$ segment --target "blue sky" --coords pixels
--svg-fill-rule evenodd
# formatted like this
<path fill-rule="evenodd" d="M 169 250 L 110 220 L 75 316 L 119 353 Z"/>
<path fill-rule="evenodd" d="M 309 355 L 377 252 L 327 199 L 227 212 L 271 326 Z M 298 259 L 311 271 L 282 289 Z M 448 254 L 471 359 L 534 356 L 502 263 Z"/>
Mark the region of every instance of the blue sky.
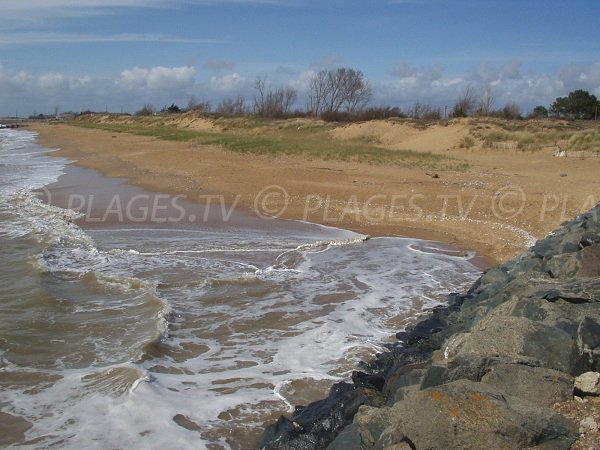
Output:
<path fill-rule="evenodd" d="M 42 112 L 90 109 L 133 112 L 147 102 L 159 108 L 174 102 L 184 106 L 191 96 L 217 104 L 221 99 L 242 96 L 251 101 L 253 79 L 265 75 L 273 85 L 291 85 L 299 90 L 298 108 L 304 106 L 303 94 L 309 77 L 320 69 L 344 66 L 361 70 L 371 82 L 374 93 L 373 103 L 408 107 L 416 102 L 442 106 L 449 104 L 469 86 L 480 92 L 491 87 L 496 108 L 515 101 L 525 112 L 536 104 L 546 104 L 576 88 L 586 89 L 600 97 L 600 40 L 598 36 L 599 0 L 368 0 L 213 0 L 0 0 L 0 115 L 14 115 L 18 107 L 21 115 Z"/>

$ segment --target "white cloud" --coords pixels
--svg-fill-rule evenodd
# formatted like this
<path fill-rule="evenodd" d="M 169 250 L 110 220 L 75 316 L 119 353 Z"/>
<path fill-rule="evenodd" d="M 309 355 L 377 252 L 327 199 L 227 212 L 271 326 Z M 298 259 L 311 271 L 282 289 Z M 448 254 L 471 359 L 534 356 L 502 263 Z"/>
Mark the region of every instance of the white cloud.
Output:
<path fill-rule="evenodd" d="M 10 69 L 0 65 L 0 108 L 0 115 L 14 114 L 16 107 L 23 113 L 50 112 L 57 106 L 63 111 L 68 110 L 80 111 L 85 109 L 118 111 L 122 108 L 132 113 L 146 103 L 151 103 L 158 108 L 174 103 L 184 106 L 192 94 L 199 100 L 208 100 L 215 104 L 224 99 L 242 96 L 250 100 L 254 94 L 251 82 L 255 75 L 236 72 L 224 73 L 199 80 L 194 66 L 168 67 L 131 67 L 112 77 L 96 77 L 91 74 L 79 75 L 55 72 L 36 74 Z M 394 79 L 370 80 L 374 90 L 374 104 L 408 107 L 417 102 L 438 106 L 451 106 L 466 87 L 470 86 L 479 94 L 490 85 L 493 90 L 494 108 L 500 108 L 509 103 L 517 103 L 525 113 L 538 104 L 549 106 L 557 96 L 563 96 L 576 89 L 585 89 L 600 97 L 600 62 L 588 66 L 566 65 L 552 73 L 542 73 L 525 70 L 516 62 L 502 66 L 480 65 L 461 75 L 446 75 L 441 67 L 435 66 L 418 68 L 402 65 L 396 67 Z M 287 85 L 296 88 L 299 94 L 298 105 L 303 105 L 309 81 L 316 71 L 308 69 L 303 71 L 277 70 L 267 75 L 274 85 Z"/>
<path fill-rule="evenodd" d="M 210 78 L 209 83 L 211 90 L 226 94 L 231 94 L 235 93 L 239 91 L 244 87 L 246 83 L 246 79 L 238 73 L 232 73 L 220 77 L 214 76 Z"/>
<path fill-rule="evenodd" d="M 443 74 L 443 67 L 441 64 L 437 64 L 421 68 L 416 68 L 412 67 L 408 64 L 404 63 L 400 63 L 395 66 L 392 72 L 392 74 L 400 79 L 414 77 L 419 79 L 423 79 L 432 81 L 441 79 Z"/>
<path fill-rule="evenodd" d="M 209 39 L 194 39 L 184 38 L 163 34 L 142 34 L 128 33 L 108 35 L 69 33 L 25 32 L 15 32 L 13 33 L 4 33 L 0 34 L 0 46 L 15 45 L 50 44 L 51 43 L 67 43 L 71 44 L 82 43 L 139 42 L 192 43 L 201 44 L 206 43 L 219 43 L 224 41 Z"/>
<path fill-rule="evenodd" d="M 124 70 L 121 74 L 120 78 L 116 81 L 116 85 L 130 89 L 144 89 L 165 90 L 181 88 L 192 85 L 194 81 L 196 72 L 194 67 L 187 66 L 167 68 L 169 67 L 156 66 L 158 67 L 147 68 L 135 67 L 131 69 Z"/>
<path fill-rule="evenodd" d="M 106 15 L 113 14 L 115 10 L 125 8 L 178 8 L 188 6 L 192 4 L 201 5 L 216 5 L 225 3 L 279 5 L 295 5 L 304 1 L 299 2 L 292 0 L 0 0 L 0 21 L 6 28 L 15 29 L 26 27 L 37 27 L 51 21 L 77 18 L 98 15 Z"/>
<path fill-rule="evenodd" d="M 69 84 L 69 80 L 63 75 L 58 73 L 50 73 L 39 76 L 37 80 L 38 85 L 40 89 L 45 90 L 52 90 L 63 89 L 68 88 Z"/>
<path fill-rule="evenodd" d="M 517 60 L 514 60 L 504 65 L 501 71 L 501 77 L 508 79 L 522 79 L 521 68 L 521 62 Z"/>
<path fill-rule="evenodd" d="M 376 103 L 409 106 L 417 102 L 430 104 L 434 106 L 450 106 L 469 86 L 479 95 L 488 87 L 492 88 L 494 100 L 493 108 L 500 108 L 509 103 L 515 103 L 521 106 L 524 113 L 537 104 L 550 105 L 556 97 L 563 96 L 576 89 L 585 89 L 595 94 L 600 93 L 600 62 L 590 66 L 564 65 L 554 73 L 524 72 L 521 62 L 514 60 L 502 66 L 496 66 L 483 62 L 469 70 L 464 74 L 456 76 L 444 76 L 442 68 L 438 67 L 421 68 L 417 69 L 406 64 L 399 64 L 393 69 L 394 79 L 375 83 Z"/>

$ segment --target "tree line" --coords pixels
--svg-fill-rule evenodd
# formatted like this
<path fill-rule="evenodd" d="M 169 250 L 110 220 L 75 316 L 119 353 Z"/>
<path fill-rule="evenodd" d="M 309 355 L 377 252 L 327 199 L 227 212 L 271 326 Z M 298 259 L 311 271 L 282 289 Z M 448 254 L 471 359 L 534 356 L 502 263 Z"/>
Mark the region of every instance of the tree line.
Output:
<path fill-rule="evenodd" d="M 250 102 L 240 96 L 233 99 L 224 99 L 215 108 L 207 101 L 199 102 L 195 97 L 191 97 L 185 109 L 173 104 L 159 111 L 169 113 L 176 113 L 186 111 L 196 111 L 227 116 L 251 114 L 267 118 L 281 118 L 293 116 L 314 116 L 330 121 L 368 120 L 395 117 L 436 120 L 442 119 L 474 116 L 497 117 L 508 119 L 520 119 L 524 117 L 516 103 L 509 103 L 499 108 L 494 108 L 494 91 L 490 85 L 478 93 L 472 86 L 468 86 L 450 107 L 440 108 L 418 102 L 403 110 L 397 107 L 387 106 L 371 106 L 372 90 L 370 83 L 361 71 L 350 68 L 341 67 L 335 69 L 321 70 L 309 79 L 304 109 L 293 108 L 298 105 L 298 92 L 295 87 L 281 85 L 273 86 L 266 77 L 257 77 L 253 84 L 254 95 Z M 588 92 L 580 89 L 569 93 L 567 97 L 559 97 L 548 107 L 539 105 L 526 115 L 527 118 L 553 117 L 574 120 L 596 120 L 600 103 L 596 97 Z M 146 103 L 135 115 L 150 115 L 156 112 L 152 105 Z"/>
<path fill-rule="evenodd" d="M 186 111 L 213 112 L 217 114 L 229 116 L 252 113 L 260 117 L 275 118 L 281 118 L 295 115 L 314 116 L 318 117 L 343 115 L 350 116 L 363 112 L 372 98 L 372 90 L 369 82 L 361 71 L 342 67 L 337 69 L 323 70 L 315 74 L 310 80 L 305 109 L 292 109 L 297 102 L 298 96 L 298 90 L 290 86 L 273 86 L 266 77 L 258 77 L 253 84 L 255 95 L 249 104 L 242 96 L 234 99 L 224 99 L 213 109 L 209 102 L 198 102 L 195 97 L 190 98 L 186 109 L 173 104 L 160 110 L 160 112 L 175 113 Z M 150 115 L 157 112 L 151 104 L 145 104 L 141 109 L 137 111 L 135 115 Z M 389 112 L 395 114 L 400 114 L 400 110 L 391 108 Z"/>

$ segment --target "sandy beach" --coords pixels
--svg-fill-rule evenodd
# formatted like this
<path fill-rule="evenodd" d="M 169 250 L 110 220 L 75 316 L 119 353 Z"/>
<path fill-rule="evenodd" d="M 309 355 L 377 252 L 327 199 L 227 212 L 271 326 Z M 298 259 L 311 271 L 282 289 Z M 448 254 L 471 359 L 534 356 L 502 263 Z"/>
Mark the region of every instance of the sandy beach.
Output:
<path fill-rule="evenodd" d="M 406 236 L 437 240 L 466 250 L 474 250 L 491 264 L 508 260 L 572 216 L 589 209 L 600 200 L 600 157 L 555 157 L 556 147 L 552 146 L 530 151 L 508 148 L 488 148 L 476 139 L 471 148 L 462 148 L 459 143 L 479 125 L 474 118 L 420 128 L 403 122 L 377 121 L 337 126 L 327 133 L 336 142 L 375 142 L 383 149 L 394 151 L 408 149 L 451 158 L 462 166 L 434 167 L 412 164 L 379 164 L 366 162 L 327 160 L 308 155 L 264 155 L 234 152 L 217 145 L 169 141 L 151 137 L 62 124 L 32 123 L 27 127 L 38 132 L 42 146 L 60 149 L 53 154 L 73 159 L 80 166 L 97 169 L 107 176 L 126 178 L 130 183 L 152 191 L 183 195 L 196 202 L 220 202 L 254 210 L 261 215 L 309 221 L 377 236 Z M 173 124 L 180 129 L 220 132 L 219 127 L 207 119 L 187 117 Z"/>

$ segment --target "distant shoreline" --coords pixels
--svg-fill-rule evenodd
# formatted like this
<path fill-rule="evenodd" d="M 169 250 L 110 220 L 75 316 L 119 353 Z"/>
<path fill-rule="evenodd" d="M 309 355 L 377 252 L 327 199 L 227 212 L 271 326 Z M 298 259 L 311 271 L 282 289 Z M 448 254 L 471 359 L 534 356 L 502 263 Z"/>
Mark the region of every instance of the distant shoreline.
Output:
<path fill-rule="evenodd" d="M 27 128 L 38 132 L 41 145 L 61 149 L 53 154 L 71 159 L 81 166 L 96 169 L 108 176 L 126 178 L 130 183 L 152 191 L 185 196 L 192 201 L 207 202 L 221 196 L 227 204 L 257 210 L 259 214 L 314 222 L 376 236 L 403 236 L 440 241 L 466 250 L 475 250 L 490 265 L 505 261 L 519 253 L 563 221 L 563 215 L 572 215 L 588 207 L 586 199 L 600 200 L 600 185 L 592 180 L 600 167 L 600 157 L 589 160 L 555 158 L 550 149 L 533 153 L 500 151 L 486 148 L 461 148 L 457 143 L 471 132 L 475 122 L 466 119 L 444 126 L 435 125 L 422 131 L 408 125 L 377 121 L 334 128 L 325 137 L 335 143 L 372 136 L 388 152 L 408 146 L 415 151 L 443 155 L 469 165 L 466 170 L 431 168 L 415 165 L 376 164 L 350 161 L 321 160 L 312 156 L 288 154 L 267 155 L 228 151 L 217 145 L 198 144 L 194 141 L 175 142 L 152 137 L 59 124 L 29 123 Z M 219 137 L 220 130 L 206 119 L 185 117 L 185 130 L 205 129 Z M 553 205 L 561 200 L 564 196 L 564 207 Z"/>

